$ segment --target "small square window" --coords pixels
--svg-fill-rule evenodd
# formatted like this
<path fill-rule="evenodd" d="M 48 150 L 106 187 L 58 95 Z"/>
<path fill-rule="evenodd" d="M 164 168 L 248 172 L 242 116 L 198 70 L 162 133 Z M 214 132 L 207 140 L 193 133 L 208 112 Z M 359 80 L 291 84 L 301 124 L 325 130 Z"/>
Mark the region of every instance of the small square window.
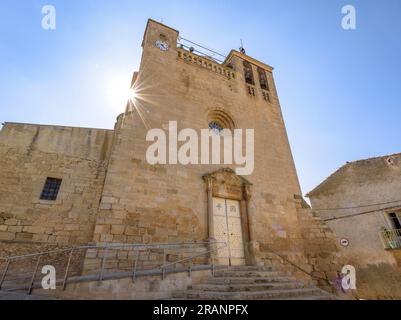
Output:
<path fill-rule="evenodd" d="M 60 187 L 62 180 L 60 179 L 54 178 L 50 178 L 48 177 L 43 188 L 40 198 L 42 200 L 49 200 L 53 201 L 57 199 L 57 197 Z"/>

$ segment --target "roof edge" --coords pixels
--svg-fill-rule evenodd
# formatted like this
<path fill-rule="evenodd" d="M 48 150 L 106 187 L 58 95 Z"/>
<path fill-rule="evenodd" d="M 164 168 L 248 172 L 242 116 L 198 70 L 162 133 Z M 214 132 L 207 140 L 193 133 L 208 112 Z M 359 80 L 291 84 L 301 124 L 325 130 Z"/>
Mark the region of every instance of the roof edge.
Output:
<path fill-rule="evenodd" d="M 361 159 L 353 161 L 347 162 L 347 163 L 343 165 L 331 174 L 313 189 L 305 195 L 305 196 L 309 198 L 318 194 L 319 194 L 323 187 L 336 175 L 347 167 L 363 162 L 368 161 L 382 159 L 397 156 L 401 156 L 401 153 L 392 153 L 394 154 L 390 154 L 381 156 L 372 157 L 364 159 Z"/>
<path fill-rule="evenodd" d="M 271 72 L 275 69 L 273 67 L 256 59 L 249 56 L 238 51 L 234 49 L 232 49 L 228 55 L 223 63 L 224 64 L 226 64 L 229 60 L 231 57 L 236 56 L 240 58 L 248 61 L 253 64 L 262 68 L 270 72 Z"/>
<path fill-rule="evenodd" d="M 85 127 L 73 126 L 56 125 L 46 124 L 25 123 L 23 122 L 4 122 L 3 124 L 4 126 L 9 125 L 21 125 L 21 126 L 25 125 L 32 126 L 49 127 L 62 128 L 81 129 L 91 130 L 110 131 L 114 131 L 114 129 L 98 128 Z"/>
<path fill-rule="evenodd" d="M 147 22 L 143 36 L 142 42 L 142 46 L 143 45 L 149 26 L 150 23 L 154 23 L 159 25 L 165 28 L 169 29 L 174 32 L 178 34 L 176 35 L 179 35 L 179 31 L 175 29 L 157 21 L 150 18 L 147 21 Z"/>

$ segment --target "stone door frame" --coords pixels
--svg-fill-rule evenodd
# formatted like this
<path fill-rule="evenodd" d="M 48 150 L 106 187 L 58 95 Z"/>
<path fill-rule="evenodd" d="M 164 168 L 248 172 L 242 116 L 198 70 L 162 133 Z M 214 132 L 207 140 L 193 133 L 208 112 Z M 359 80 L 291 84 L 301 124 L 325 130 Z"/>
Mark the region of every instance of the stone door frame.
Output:
<path fill-rule="evenodd" d="M 255 257 L 251 248 L 252 238 L 252 230 L 250 206 L 251 194 L 251 183 L 242 177 L 235 174 L 233 170 L 229 168 L 224 168 L 205 175 L 202 177 L 206 184 L 207 200 L 207 220 L 209 241 L 215 241 L 214 232 L 213 207 L 213 197 L 235 200 L 239 201 L 240 203 L 241 225 L 246 265 L 255 265 Z"/>

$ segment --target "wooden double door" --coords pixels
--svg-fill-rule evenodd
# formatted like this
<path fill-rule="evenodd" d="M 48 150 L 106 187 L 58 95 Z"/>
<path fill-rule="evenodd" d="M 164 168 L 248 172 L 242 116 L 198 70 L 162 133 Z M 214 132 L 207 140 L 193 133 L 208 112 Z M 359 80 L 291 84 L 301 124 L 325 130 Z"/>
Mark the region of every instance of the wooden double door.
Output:
<path fill-rule="evenodd" d="M 240 202 L 235 200 L 213 197 L 213 216 L 214 236 L 217 241 L 227 242 L 227 246 L 218 250 L 217 255 L 218 263 L 222 265 L 245 265 L 245 257 L 240 208 Z"/>

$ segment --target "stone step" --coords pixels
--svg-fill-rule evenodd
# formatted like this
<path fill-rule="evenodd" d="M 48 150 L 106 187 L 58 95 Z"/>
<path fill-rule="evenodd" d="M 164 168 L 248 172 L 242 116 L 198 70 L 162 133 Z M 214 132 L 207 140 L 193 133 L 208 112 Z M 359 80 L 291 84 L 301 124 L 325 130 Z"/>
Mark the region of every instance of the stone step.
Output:
<path fill-rule="evenodd" d="M 46 296 L 34 295 L 29 295 L 25 293 L 13 292 L 1 291 L 0 289 L 0 300 L 58 300 L 55 298 Z"/>
<path fill-rule="evenodd" d="M 283 276 L 287 276 L 291 275 L 287 272 L 283 271 L 239 271 L 229 270 L 225 270 L 223 271 L 219 271 L 215 272 L 215 277 L 272 277 Z"/>
<path fill-rule="evenodd" d="M 308 295 L 297 297 L 282 298 L 278 298 L 270 299 L 271 300 L 337 300 L 337 298 L 333 295 L 327 295 L 321 294 L 323 295 L 316 295 L 308 296 Z"/>
<path fill-rule="evenodd" d="M 293 277 L 284 276 L 280 277 L 281 276 L 277 276 L 273 277 L 212 277 L 205 280 L 205 283 L 216 284 L 250 284 L 263 283 L 286 282 L 295 281 L 297 280 Z"/>
<path fill-rule="evenodd" d="M 4 280 L 3 281 L 1 289 L 7 290 L 16 286 L 24 285 L 28 285 L 31 283 L 32 279 L 32 274 L 30 273 L 26 273 L 24 274 L 8 274 Z M 43 276 L 39 272 L 35 275 L 34 279 L 34 283 L 42 280 Z"/>
<path fill-rule="evenodd" d="M 203 291 L 228 292 L 244 292 L 253 291 L 251 292 L 261 291 L 285 289 L 290 289 L 303 288 L 304 284 L 301 282 L 292 281 L 290 282 L 269 283 L 247 284 L 198 284 L 192 286 L 192 290 L 198 291 L 202 290 Z"/>
<path fill-rule="evenodd" d="M 181 292 L 177 294 L 176 298 L 196 299 L 217 300 L 252 300 L 261 299 L 265 300 L 276 299 L 292 298 L 297 297 L 301 299 L 306 296 L 311 297 L 315 296 L 319 298 L 323 296 L 321 290 L 317 288 L 312 287 L 310 288 L 280 289 L 276 290 L 254 291 L 241 291 L 229 292 L 213 291 L 193 290 L 189 290 Z"/>
<path fill-rule="evenodd" d="M 177 292 L 173 298 L 190 299 L 215 300 L 269 300 L 273 299 L 316 300 L 328 300 L 335 299 L 335 297 L 317 287 L 312 286 L 296 279 L 289 272 L 282 270 L 278 271 L 272 268 L 266 267 L 244 266 L 234 266 L 216 271 L 214 277 L 205 278 L 200 284 L 194 284 L 185 291 Z"/>

